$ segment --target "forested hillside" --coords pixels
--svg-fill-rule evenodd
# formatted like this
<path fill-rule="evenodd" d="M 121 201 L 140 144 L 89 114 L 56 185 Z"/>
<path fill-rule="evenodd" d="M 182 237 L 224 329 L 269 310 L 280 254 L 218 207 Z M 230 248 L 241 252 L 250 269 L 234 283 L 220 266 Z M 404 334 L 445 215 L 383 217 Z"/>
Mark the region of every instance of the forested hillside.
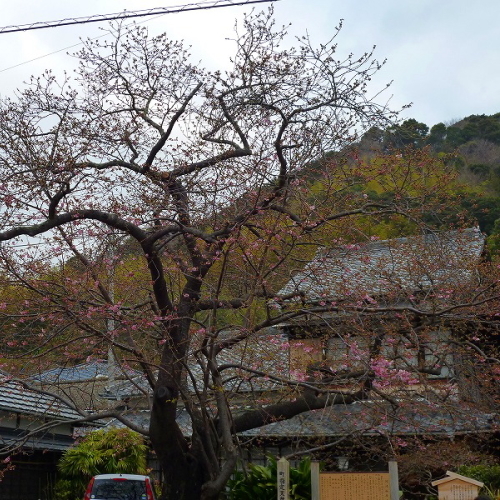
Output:
<path fill-rule="evenodd" d="M 409 147 L 420 149 L 427 148 L 432 156 L 443 160 L 445 164 L 452 167 L 456 173 L 457 181 L 452 188 L 457 202 L 467 216 L 476 220 L 482 231 L 489 235 L 489 245 L 492 250 L 498 251 L 500 243 L 500 112 L 492 115 L 472 115 L 450 124 L 440 123 L 430 126 L 413 119 L 409 119 L 399 124 L 391 126 L 384 130 L 374 127 L 368 131 L 357 145 L 361 156 L 372 157 L 381 153 L 385 154 Z M 457 214 L 456 205 L 449 215 Z"/>

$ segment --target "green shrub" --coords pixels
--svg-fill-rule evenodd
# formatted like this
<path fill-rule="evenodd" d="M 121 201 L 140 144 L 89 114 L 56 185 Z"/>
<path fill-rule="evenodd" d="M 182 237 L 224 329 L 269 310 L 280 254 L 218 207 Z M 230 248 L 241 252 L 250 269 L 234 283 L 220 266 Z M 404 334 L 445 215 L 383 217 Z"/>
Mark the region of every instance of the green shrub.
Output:
<path fill-rule="evenodd" d="M 59 476 L 54 489 L 56 500 L 81 500 L 89 480 L 93 475 L 108 473 L 121 473 L 146 474 L 146 462 L 147 448 L 141 435 L 128 429 L 114 429 L 106 431 L 102 430 L 92 432 L 87 436 L 76 446 L 66 451 L 58 464 Z"/>
<path fill-rule="evenodd" d="M 275 500 L 277 496 L 277 458 L 269 456 L 268 459 L 268 465 L 264 466 L 249 464 L 244 471 L 237 471 L 228 483 L 228 500 Z M 298 468 L 290 467 L 290 500 L 310 500 L 311 496 L 311 462 L 310 458 L 305 458 L 299 464 Z"/>
<path fill-rule="evenodd" d="M 462 475 L 484 483 L 484 486 L 481 492 L 495 499 L 500 497 L 500 465 L 473 465 L 469 466 L 460 466 L 457 472 Z"/>

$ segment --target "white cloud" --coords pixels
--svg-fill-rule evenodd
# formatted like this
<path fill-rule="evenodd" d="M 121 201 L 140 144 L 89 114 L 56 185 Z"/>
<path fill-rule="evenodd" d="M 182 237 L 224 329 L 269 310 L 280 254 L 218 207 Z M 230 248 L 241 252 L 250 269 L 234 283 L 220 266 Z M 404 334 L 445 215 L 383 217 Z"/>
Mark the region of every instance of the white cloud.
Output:
<path fill-rule="evenodd" d="M 377 44 L 376 56 L 380 59 L 388 58 L 388 63 L 374 83 L 379 88 L 392 79 L 393 106 L 398 107 L 411 101 L 415 104 L 406 114 L 425 122 L 429 125 L 474 113 L 492 114 L 500 111 L 500 66 L 499 62 L 500 34 L 498 27 L 500 4 L 497 0 L 417 0 L 281 0 L 274 5 L 278 25 L 292 23 L 291 33 L 299 35 L 307 31 L 315 42 L 325 42 L 332 36 L 340 18 L 344 18 L 344 28 L 338 40 L 341 52 L 360 54 Z M 165 15 L 157 19 L 146 18 L 140 19 L 153 33 L 166 32 L 170 38 L 182 38 L 191 46 L 195 60 L 202 59 L 210 66 L 225 65 L 232 46 L 225 39 L 231 35 L 235 20 L 253 8 L 264 9 L 270 4 L 258 4 Z M 182 0 L 122 0 L 118 2 L 110 0 L 89 0 L 85 3 L 24 0 L 2 8 L 2 26 L 83 16 L 183 4 Z M 101 34 L 97 23 L 13 34 L 0 34 L 0 70 L 65 48 L 78 43 L 80 37 L 94 37 Z M 67 58 L 64 51 L 0 73 L 0 96 L 8 95 L 32 74 L 39 74 L 46 67 L 61 70 L 72 66 L 74 62 Z"/>

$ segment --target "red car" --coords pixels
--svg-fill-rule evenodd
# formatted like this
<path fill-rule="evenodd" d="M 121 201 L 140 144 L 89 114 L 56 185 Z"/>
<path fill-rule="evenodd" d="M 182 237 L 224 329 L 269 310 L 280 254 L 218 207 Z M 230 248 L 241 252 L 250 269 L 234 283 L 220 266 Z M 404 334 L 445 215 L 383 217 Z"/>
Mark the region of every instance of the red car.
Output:
<path fill-rule="evenodd" d="M 93 477 L 90 481 L 84 496 L 84 500 L 155 500 L 153 485 L 149 477 L 144 475 L 124 474 L 101 474 Z"/>

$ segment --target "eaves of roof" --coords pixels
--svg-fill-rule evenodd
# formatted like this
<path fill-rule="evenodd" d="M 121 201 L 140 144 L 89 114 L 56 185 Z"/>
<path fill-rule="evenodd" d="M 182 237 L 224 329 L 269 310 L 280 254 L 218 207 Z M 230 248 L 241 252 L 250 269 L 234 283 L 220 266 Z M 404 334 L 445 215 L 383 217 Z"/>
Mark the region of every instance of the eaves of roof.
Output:
<path fill-rule="evenodd" d="M 500 429 L 500 416 L 495 413 L 485 413 L 459 405 L 447 408 L 438 408 L 425 401 L 415 401 L 414 405 L 408 402 L 398 411 L 392 411 L 384 402 L 366 401 L 345 405 L 334 405 L 318 410 L 313 410 L 299 414 L 292 418 L 242 432 L 238 435 L 247 438 L 294 438 L 310 439 L 349 436 L 365 437 L 398 436 L 404 437 L 417 436 L 431 436 L 451 438 L 458 435 L 494 433 Z M 124 415 L 135 424 L 146 430 L 149 425 L 150 411 L 144 410 Z M 187 411 L 182 408 L 178 412 L 177 421 L 184 435 L 188 438 L 192 432 L 191 420 Z M 111 427 L 123 427 L 121 422 L 114 420 L 107 425 Z"/>
<path fill-rule="evenodd" d="M 18 446 L 21 442 L 23 450 L 63 451 L 67 449 L 74 444 L 73 436 L 49 433 L 37 434 L 26 437 L 26 431 L 16 429 L 0 428 L 0 447 Z"/>
<path fill-rule="evenodd" d="M 458 435 L 494 432 L 500 428 L 500 418 L 496 413 L 485 413 L 458 405 L 453 408 L 440 408 L 422 401 L 415 401 L 415 405 L 408 402 L 402 407 L 395 411 L 386 405 L 379 402 L 360 402 L 347 405 L 336 405 L 321 409 L 305 412 L 290 419 L 273 423 L 243 432 L 244 437 L 264 437 L 268 438 L 281 437 L 297 438 L 336 437 L 349 435 L 366 436 L 438 436 L 451 437 Z"/>

